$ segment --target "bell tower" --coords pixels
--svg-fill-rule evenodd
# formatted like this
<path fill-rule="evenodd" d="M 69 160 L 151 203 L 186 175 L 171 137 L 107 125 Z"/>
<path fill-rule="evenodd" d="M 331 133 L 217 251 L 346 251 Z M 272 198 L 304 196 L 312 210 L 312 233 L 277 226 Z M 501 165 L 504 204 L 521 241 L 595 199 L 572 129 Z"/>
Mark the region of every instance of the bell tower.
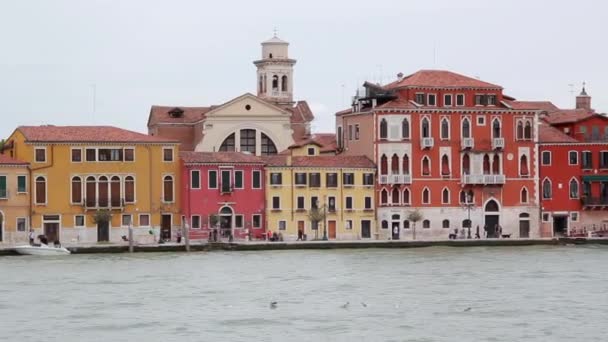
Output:
<path fill-rule="evenodd" d="M 253 62 L 257 69 L 257 95 L 261 98 L 279 105 L 293 105 L 293 67 L 296 63 L 296 59 L 290 59 L 288 53 L 289 43 L 278 38 L 276 32 L 272 38 L 261 43 L 262 47 L 262 58 Z"/>
<path fill-rule="evenodd" d="M 583 87 L 581 92 L 579 96 L 576 97 L 576 109 L 584 109 L 590 111 L 591 109 L 591 97 L 587 94 L 586 89 L 586 83 L 583 83 Z"/>

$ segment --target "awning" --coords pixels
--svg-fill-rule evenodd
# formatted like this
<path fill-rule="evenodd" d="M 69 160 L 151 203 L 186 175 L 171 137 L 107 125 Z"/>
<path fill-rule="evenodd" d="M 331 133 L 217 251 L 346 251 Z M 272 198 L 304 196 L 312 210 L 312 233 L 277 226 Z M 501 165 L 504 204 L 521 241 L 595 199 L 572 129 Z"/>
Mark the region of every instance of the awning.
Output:
<path fill-rule="evenodd" d="M 585 182 L 608 182 L 608 175 L 586 175 L 582 176 L 582 181 Z"/>

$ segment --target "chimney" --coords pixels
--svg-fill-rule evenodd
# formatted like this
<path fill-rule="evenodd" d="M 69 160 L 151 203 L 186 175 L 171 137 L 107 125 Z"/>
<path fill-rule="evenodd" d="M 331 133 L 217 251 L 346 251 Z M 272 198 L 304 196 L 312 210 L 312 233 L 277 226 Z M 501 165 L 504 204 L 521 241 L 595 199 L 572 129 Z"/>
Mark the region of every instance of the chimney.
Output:
<path fill-rule="evenodd" d="M 290 155 L 289 154 L 286 158 L 286 166 L 292 166 L 292 156 Z"/>
<path fill-rule="evenodd" d="M 585 84 L 583 84 L 583 87 L 581 92 L 579 96 L 576 97 L 576 109 L 583 109 L 589 111 L 591 111 L 591 98 L 587 93 L 585 88 Z"/>

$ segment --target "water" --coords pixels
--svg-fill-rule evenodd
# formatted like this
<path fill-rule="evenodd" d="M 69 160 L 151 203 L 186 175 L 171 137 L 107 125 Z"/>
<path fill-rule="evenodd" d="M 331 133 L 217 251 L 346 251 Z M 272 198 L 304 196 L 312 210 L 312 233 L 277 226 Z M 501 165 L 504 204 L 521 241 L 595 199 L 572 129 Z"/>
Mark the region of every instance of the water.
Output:
<path fill-rule="evenodd" d="M 347 250 L 315 251 L 222 252 L 184 254 L 80 255 L 49 259 L 30 257 L 0 257 L 0 341 L 405 341 L 510 341 L 606 341 L 606 325 L 608 317 L 608 247 L 581 247 L 467 248 L 432 248 L 401 250 Z M 276 300 L 279 306 L 271 310 L 269 303 Z"/>

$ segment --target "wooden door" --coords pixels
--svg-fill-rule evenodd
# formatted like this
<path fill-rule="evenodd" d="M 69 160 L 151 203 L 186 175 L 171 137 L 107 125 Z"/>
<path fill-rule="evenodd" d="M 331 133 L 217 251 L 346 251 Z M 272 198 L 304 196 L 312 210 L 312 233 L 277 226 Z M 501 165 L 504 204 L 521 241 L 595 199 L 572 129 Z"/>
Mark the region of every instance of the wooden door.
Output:
<path fill-rule="evenodd" d="M 100 242 L 108 242 L 109 240 L 109 229 L 110 223 L 108 222 L 100 222 L 98 223 L 97 224 L 97 237 L 98 237 L 97 241 Z"/>
<path fill-rule="evenodd" d="M 328 235 L 329 239 L 336 239 L 337 232 L 336 231 L 336 221 L 329 221 L 328 224 Z"/>
<path fill-rule="evenodd" d="M 59 223 L 44 223 L 44 234 L 47 238 L 49 243 L 54 243 L 55 241 L 59 241 Z"/>
<path fill-rule="evenodd" d="M 530 221 L 526 220 L 520 220 L 519 225 L 519 237 L 522 238 L 529 238 L 530 226 Z"/>
<path fill-rule="evenodd" d="M 171 240 L 171 233 L 172 219 L 171 215 L 162 215 L 161 218 L 161 238 L 164 240 Z"/>
<path fill-rule="evenodd" d="M 367 220 L 361 222 L 361 237 L 364 238 L 371 238 L 371 222 Z"/>

